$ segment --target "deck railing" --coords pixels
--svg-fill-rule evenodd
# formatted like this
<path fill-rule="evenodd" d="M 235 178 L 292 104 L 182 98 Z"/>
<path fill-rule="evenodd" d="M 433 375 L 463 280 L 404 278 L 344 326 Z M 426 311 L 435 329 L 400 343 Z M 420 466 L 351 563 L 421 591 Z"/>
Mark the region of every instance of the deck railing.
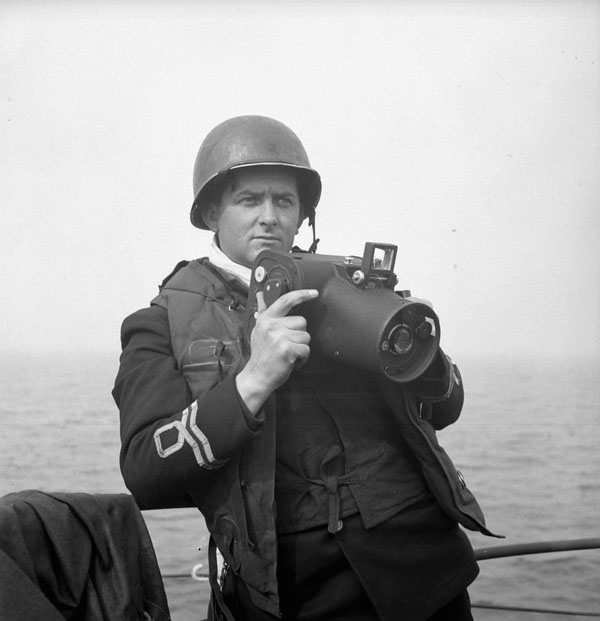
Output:
<path fill-rule="evenodd" d="M 600 549 L 600 538 L 588 538 L 586 539 L 560 540 L 496 546 L 475 549 L 475 558 L 480 561 L 535 554 L 575 551 L 593 549 Z M 496 610 L 509 612 L 538 613 L 549 615 L 556 615 L 600 618 L 600 612 L 596 612 L 565 610 L 531 607 L 525 607 L 495 604 L 488 604 L 473 602 L 472 608 Z M 197 581 L 208 581 L 208 574 L 202 571 L 202 565 L 196 565 L 189 574 L 164 574 L 162 578 L 171 579 L 191 578 Z"/>
<path fill-rule="evenodd" d="M 600 538 L 590 538 L 586 539 L 560 540 L 496 546 L 475 549 L 475 557 L 479 561 L 535 554 L 584 550 L 600 548 Z M 532 607 L 524 607 L 493 604 L 486 604 L 474 602 L 471 607 L 482 609 L 490 609 L 511 612 L 542 613 L 548 615 L 557 615 L 600 618 L 600 612 L 574 611 Z"/>

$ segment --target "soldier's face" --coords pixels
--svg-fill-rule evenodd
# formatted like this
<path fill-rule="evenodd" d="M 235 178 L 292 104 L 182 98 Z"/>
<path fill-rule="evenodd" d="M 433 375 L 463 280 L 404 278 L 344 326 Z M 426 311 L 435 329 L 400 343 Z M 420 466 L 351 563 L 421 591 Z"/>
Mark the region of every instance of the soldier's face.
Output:
<path fill-rule="evenodd" d="M 287 252 L 291 250 L 294 238 L 301 222 L 301 209 L 295 172 L 286 168 L 273 166 L 256 166 L 232 171 L 219 204 L 208 207 L 204 217 L 210 229 L 217 233 L 221 250 L 232 260 L 247 267 L 252 267 L 255 258 L 262 250 L 267 249 Z"/>

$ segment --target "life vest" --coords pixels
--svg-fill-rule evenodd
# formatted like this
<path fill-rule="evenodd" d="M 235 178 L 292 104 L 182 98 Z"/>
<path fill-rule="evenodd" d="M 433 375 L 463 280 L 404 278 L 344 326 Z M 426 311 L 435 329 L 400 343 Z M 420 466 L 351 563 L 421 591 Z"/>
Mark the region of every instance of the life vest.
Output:
<path fill-rule="evenodd" d="M 200 489 L 190 488 L 188 493 L 203 514 L 208 528 L 225 560 L 245 583 L 255 604 L 270 613 L 279 616 L 279 600 L 277 592 L 276 563 L 277 548 L 274 499 L 275 455 L 275 415 L 273 399 L 269 399 L 263 407 L 264 424 L 261 432 L 236 455 L 204 481 Z M 239 371 L 250 357 L 243 339 L 243 318 L 245 298 L 234 293 L 233 288 L 204 265 L 205 260 L 197 260 L 180 269 L 163 285 L 160 294 L 151 302 L 165 308 L 168 313 L 173 351 L 179 368 L 185 377 L 194 399 L 226 377 Z"/>

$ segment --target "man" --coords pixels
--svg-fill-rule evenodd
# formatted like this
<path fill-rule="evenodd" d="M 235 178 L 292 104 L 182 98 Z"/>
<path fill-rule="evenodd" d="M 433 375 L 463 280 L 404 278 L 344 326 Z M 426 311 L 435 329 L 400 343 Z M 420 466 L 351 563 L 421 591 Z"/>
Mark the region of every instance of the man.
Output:
<path fill-rule="evenodd" d="M 259 310 L 248 351 L 242 328 L 252 264 L 263 248 L 288 252 L 304 218 L 313 224 L 322 184 L 297 136 L 282 123 L 265 117 L 245 116 L 227 120 L 211 131 L 202 143 L 195 163 L 192 224 L 215 234 L 208 258 L 179 264 L 150 306 L 125 319 L 122 330 L 123 354 L 113 394 L 121 413 L 121 465 L 125 482 L 143 508 L 197 505 L 228 567 L 222 593 L 213 579 L 212 613 L 216 618 L 255 619 L 446 619 L 456 621 L 472 618 L 466 589 L 478 573 L 471 546 L 458 524 L 488 533 L 478 505 L 436 440 L 434 430 L 456 421 L 462 408 L 463 390 L 458 370 L 441 351 L 420 379 L 402 385 L 337 362 L 318 372 L 303 366 L 311 351 L 305 318 L 294 314 L 296 305 L 316 298 L 318 291 L 296 290 L 279 297 L 268 309 L 259 294 Z"/>

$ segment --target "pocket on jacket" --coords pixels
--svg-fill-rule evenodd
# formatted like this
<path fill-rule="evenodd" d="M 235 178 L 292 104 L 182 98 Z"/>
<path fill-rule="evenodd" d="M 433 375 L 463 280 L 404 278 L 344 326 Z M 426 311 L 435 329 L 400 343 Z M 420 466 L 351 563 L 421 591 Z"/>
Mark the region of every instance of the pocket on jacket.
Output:
<path fill-rule="evenodd" d="M 188 381 L 195 388 L 194 392 L 208 390 L 214 386 L 238 368 L 242 360 L 241 343 L 237 340 L 222 340 L 214 339 L 201 339 L 193 341 L 188 347 L 183 359 L 181 368 Z"/>

